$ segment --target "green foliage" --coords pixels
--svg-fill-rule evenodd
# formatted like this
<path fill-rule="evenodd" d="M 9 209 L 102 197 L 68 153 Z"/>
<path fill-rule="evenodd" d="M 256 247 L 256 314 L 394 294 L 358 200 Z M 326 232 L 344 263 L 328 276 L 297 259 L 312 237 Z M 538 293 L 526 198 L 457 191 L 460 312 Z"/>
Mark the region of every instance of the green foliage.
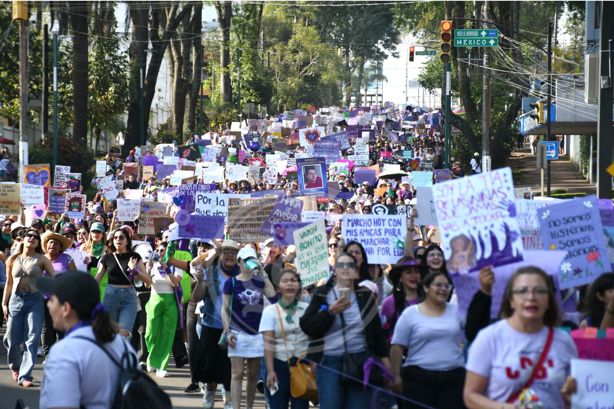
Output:
<path fill-rule="evenodd" d="M 82 182 L 84 189 L 88 188 L 94 175 L 95 158 L 86 145 L 82 144 L 76 144 L 69 136 L 60 136 L 58 143 L 58 164 L 71 166 L 71 172 L 82 173 Z M 51 142 L 51 137 L 48 140 L 39 142 L 31 147 L 29 153 L 29 163 L 52 163 Z"/>

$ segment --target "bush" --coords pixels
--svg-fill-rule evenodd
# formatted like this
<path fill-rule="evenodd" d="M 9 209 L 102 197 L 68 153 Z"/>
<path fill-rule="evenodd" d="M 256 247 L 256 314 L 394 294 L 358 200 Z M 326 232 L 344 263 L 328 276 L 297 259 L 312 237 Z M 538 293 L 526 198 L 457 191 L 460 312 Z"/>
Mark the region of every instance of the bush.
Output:
<path fill-rule="evenodd" d="M 72 138 L 64 136 L 59 138 L 58 143 L 58 165 L 70 166 L 73 173 L 81 173 L 84 191 L 89 189 L 95 170 L 95 159 L 87 144 L 75 142 Z M 50 137 L 48 140 L 37 143 L 30 149 L 29 156 L 29 163 L 36 164 L 43 164 L 47 163 L 52 164 L 52 143 Z M 55 169 L 51 169 L 52 173 Z"/>

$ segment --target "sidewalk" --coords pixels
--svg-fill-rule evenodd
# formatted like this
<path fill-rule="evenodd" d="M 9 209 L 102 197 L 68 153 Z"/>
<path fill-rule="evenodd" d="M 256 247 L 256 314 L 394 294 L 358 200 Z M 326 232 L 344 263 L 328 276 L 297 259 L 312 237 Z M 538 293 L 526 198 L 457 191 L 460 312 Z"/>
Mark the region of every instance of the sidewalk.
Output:
<path fill-rule="evenodd" d="M 168 377 L 164 378 L 160 378 L 152 377 L 164 390 L 171 397 L 173 408 L 180 409 L 184 409 L 203 408 L 203 397 L 202 393 L 184 393 L 183 390 L 188 385 L 190 377 L 188 366 L 180 369 L 174 367 L 172 362 L 168 369 Z M 31 409 L 39 409 L 39 404 L 40 386 L 29 388 L 24 388 L 19 386 L 12 380 L 10 372 L 6 363 L 6 350 L 0 341 L 0 362 L 2 362 L 0 373 L 0 409 L 13 409 L 17 399 L 22 399 L 25 404 Z M 34 378 L 39 381 L 42 380 L 43 372 L 42 359 L 39 357 L 33 373 Z M 254 409 L 264 409 L 264 396 L 256 392 L 256 397 Z M 223 408 L 223 403 L 218 389 L 214 408 Z M 6 325 L 0 331 L 0 336 L 3 337 L 6 330 Z M 242 390 L 245 391 L 245 384 Z"/>
<path fill-rule="evenodd" d="M 568 155 L 560 156 L 560 159 L 551 161 L 551 193 L 584 193 L 587 195 L 596 194 L 596 186 L 588 183 L 580 174 L 570 161 Z M 537 168 L 535 155 L 532 155 L 529 150 L 513 151 L 510 160 L 514 178 L 514 184 L 515 188 L 527 186 L 531 187 L 533 193 L 539 195 L 540 191 L 540 170 Z M 547 189 L 547 180 L 545 173 L 544 184 L 544 193 Z"/>

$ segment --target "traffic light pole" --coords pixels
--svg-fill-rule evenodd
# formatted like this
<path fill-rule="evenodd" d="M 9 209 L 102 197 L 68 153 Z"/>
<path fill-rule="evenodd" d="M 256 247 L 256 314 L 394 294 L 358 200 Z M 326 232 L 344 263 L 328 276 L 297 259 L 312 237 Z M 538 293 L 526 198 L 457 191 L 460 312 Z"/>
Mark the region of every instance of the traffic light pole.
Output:
<path fill-rule="evenodd" d="M 451 63 L 449 62 L 445 64 L 445 82 L 444 86 L 445 94 L 445 105 L 444 109 L 445 115 L 445 121 L 444 134 L 445 138 L 444 143 L 444 166 L 450 168 L 451 144 Z"/>
<path fill-rule="evenodd" d="M 552 80 L 551 76 L 552 64 L 552 41 L 553 29 L 552 24 L 553 23 L 549 22 L 548 29 L 548 43 L 547 54 L 548 87 L 546 120 L 547 130 L 546 141 L 552 141 L 551 128 L 551 115 L 552 93 Z M 547 164 L 547 196 L 551 197 L 551 161 L 546 158 Z"/>

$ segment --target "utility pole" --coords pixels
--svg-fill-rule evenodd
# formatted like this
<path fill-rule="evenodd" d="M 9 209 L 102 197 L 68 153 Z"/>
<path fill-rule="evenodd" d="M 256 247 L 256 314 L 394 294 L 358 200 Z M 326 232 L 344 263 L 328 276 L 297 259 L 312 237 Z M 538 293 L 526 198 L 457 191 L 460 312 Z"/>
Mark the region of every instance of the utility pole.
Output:
<path fill-rule="evenodd" d="M 552 141 L 551 128 L 551 115 L 552 93 L 552 80 L 551 76 L 552 64 L 552 47 L 553 27 L 552 22 L 549 22 L 548 27 L 548 36 L 547 59 L 547 79 L 548 83 L 547 92 L 547 107 L 546 120 L 547 130 L 546 141 Z M 547 164 L 547 196 L 551 197 L 551 161 L 546 158 Z"/>
<path fill-rule="evenodd" d="M 611 21 L 614 21 L 614 4 L 607 1 L 601 1 L 601 8 L 602 6 L 600 29 L 600 90 L 598 103 L 599 107 L 598 120 L 597 149 L 597 197 L 604 199 L 612 199 L 612 177 L 606 172 L 606 168 L 612 163 L 614 146 L 613 145 L 614 131 L 612 126 L 613 94 L 612 49 L 612 42 L 614 39 L 614 26 Z"/>
<path fill-rule="evenodd" d="M 42 103 L 41 114 L 42 136 L 43 140 L 47 140 L 49 128 L 48 124 L 49 120 L 48 116 L 49 84 L 49 57 L 48 59 L 49 49 L 48 45 L 49 39 L 49 32 L 48 19 L 49 15 L 47 15 L 43 27 L 42 63 L 43 83 L 41 103 Z"/>
<path fill-rule="evenodd" d="M 145 67 L 146 62 L 145 59 L 145 55 L 146 49 L 142 42 L 141 44 L 137 46 L 138 57 L 139 75 L 139 94 L 138 98 L 139 108 L 139 145 L 145 145 L 145 132 L 144 93 Z"/>
<path fill-rule="evenodd" d="M 58 30 L 59 32 L 57 17 L 52 26 L 52 38 L 53 60 L 53 125 L 52 148 L 52 171 L 55 172 L 55 167 L 58 163 L 58 105 L 59 107 L 58 99 Z"/>
<path fill-rule="evenodd" d="M 491 95 L 490 82 L 489 59 L 489 47 L 483 47 L 483 75 L 482 98 L 482 172 L 489 172 L 491 169 L 490 142 L 491 107 Z M 484 28 L 488 28 L 486 21 L 488 21 L 488 12 L 489 2 L 486 0 L 483 5 L 483 12 Z"/>
<path fill-rule="evenodd" d="M 24 165 L 28 165 L 28 140 L 26 132 L 28 121 L 28 44 L 27 27 L 26 27 L 28 16 L 28 4 L 24 1 L 19 1 L 13 0 L 13 20 L 17 20 L 19 27 L 19 91 L 20 107 L 19 130 L 19 182 L 23 181 L 24 173 Z"/>

